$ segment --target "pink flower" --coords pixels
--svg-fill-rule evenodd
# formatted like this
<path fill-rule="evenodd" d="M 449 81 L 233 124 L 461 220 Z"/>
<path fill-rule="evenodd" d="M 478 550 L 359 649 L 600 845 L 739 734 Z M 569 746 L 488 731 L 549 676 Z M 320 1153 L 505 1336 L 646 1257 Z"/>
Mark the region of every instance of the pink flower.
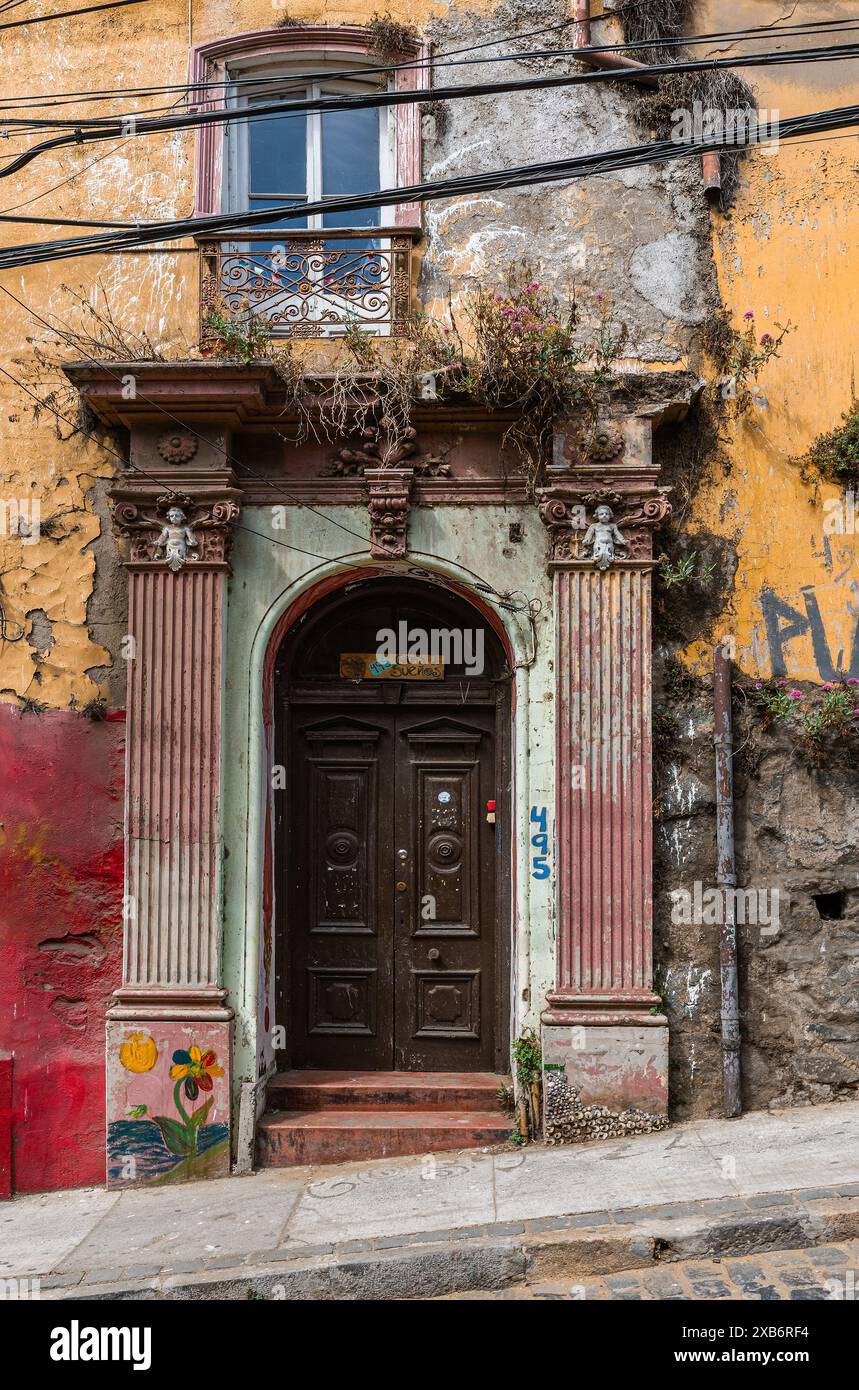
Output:
<path fill-rule="evenodd" d="M 789 691 L 789 698 L 795 701 L 802 700 L 803 698 L 802 692 L 797 690 Z"/>
<path fill-rule="evenodd" d="M 744 319 L 749 320 L 754 318 L 754 311 L 749 310 L 744 313 Z"/>
<path fill-rule="evenodd" d="M 755 684 L 755 689 L 761 689 L 762 687 L 762 682 L 758 680 Z"/>
<path fill-rule="evenodd" d="M 855 685 L 859 685 L 859 680 L 851 677 L 847 679 L 847 683 Z"/>
<path fill-rule="evenodd" d="M 765 345 L 768 343 L 773 341 L 772 335 L 766 333 L 761 337 L 760 341 L 760 345 Z"/>
<path fill-rule="evenodd" d="M 829 691 L 833 689 L 832 684 L 828 683 L 824 683 L 821 688 L 825 691 Z"/>
<path fill-rule="evenodd" d="M 528 287 L 528 291 L 533 292 L 539 290 L 540 286 L 539 282 L 532 282 Z"/>

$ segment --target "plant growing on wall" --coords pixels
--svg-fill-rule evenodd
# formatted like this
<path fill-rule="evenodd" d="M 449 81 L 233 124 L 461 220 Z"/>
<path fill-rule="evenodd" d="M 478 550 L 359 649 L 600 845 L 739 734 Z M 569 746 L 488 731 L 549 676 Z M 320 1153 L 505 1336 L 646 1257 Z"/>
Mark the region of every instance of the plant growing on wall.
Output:
<path fill-rule="evenodd" d="M 672 133 L 673 122 L 679 111 L 692 112 L 695 104 L 717 125 L 731 113 L 740 120 L 754 121 L 756 114 L 756 90 L 732 70 L 704 70 L 688 73 L 667 74 L 658 79 L 656 90 L 644 91 L 633 109 L 640 127 L 659 138 L 668 138 Z M 651 64 L 677 63 L 690 55 L 677 40 L 687 31 L 692 7 L 691 0 L 619 0 L 612 8 L 622 23 L 625 38 L 630 43 L 647 45 L 629 51 L 636 61 Z M 730 204 L 738 183 L 739 163 L 745 151 L 740 146 L 720 151 L 720 202 L 723 208 Z"/>
<path fill-rule="evenodd" d="M 297 391 L 302 431 L 318 433 L 334 442 L 383 422 L 392 456 L 408 438 L 414 407 L 425 389 L 432 398 L 464 397 L 509 417 L 502 442 L 533 489 L 549 452 L 556 419 L 578 416 L 584 426 L 595 422 L 598 398 L 626 341 L 626 327 L 616 321 L 610 305 L 600 297 L 596 329 L 588 333 L 580 328 L 575 299 L 564 300 L 536 280 L 527 261 L 512 265 L 501 289 L 476 284 L 454 304 L 449 301 L 446 321 L 415 314 L 404 335 L 385 340 L 366 331 L 356 321 L 347 324 L 331 382 L 312 396 Z"/>
<path fill-rule="evenodd" d="M 742 331 L 735 328 L 724 310 L 714 315 L 707 324 L 702 334 L 702 345 L 724 375 L 717 385 L 718 396 L 729 416 L 737 417 L 747 412 L 756 399 L 756 384 L 768 363 L 778 355 L 785 336 L 791 331 L 793 325 L 774 324 L 777 333 L 764 332 L 758 336 L 754 311 L 750 308 L 744 312 Z"/>
<path fill-rule="evenodd" d="M 203 301 L 201 305 L 206 311 L 202 323 L 200 350 L 202 355 L 241 361 L 246 364 L 268 355 L 271 337 L 270 331 L 264 318 L 254 314 L 246 303 L 229 306 L 221 296 L 210 302 Z"/>
<path fill-rule="evenodd" d="M 812 443 L 806 453 L 796 460 L 804 480 L 817 482 L 824 481 L 855 488 L 859 485 L 859 399 L 854 399 L 850 407 L 842 416 L 842 422 L 840 426 L 817 437 Z"/>
<path fill-rule="evenodd" d="M 760 714 L 764 731 L 777 727 L 784 730 L 799 753 L 814 765 L 822 765 L 830 752 L 843 749 L 845 742 L 852 743 L 859 738 L 859 680 L 852 677 L 843 677 L 808 691 L 799 690 L 785 678 L 755 682 L 748 692 L 749 702 Z"/>
<path fill-rule="evenodd" d="M 675 563 L 667 558 L 663 559 L 659 572 L 660 577 L 667 589 L 692 583 L 707 585 L 712 581 L 715 571 L 715 565 L 712 561 L 698 560 L 696 551 L 691 551 Z"/>
<path fill-rule="evenodd" d="M 504 438 L 532 486 L 536 483 L 543 460 L 548 456 L 555 420 L 579 415 L 585 425 L 594 424 L 599 391 L 609 380 L 612 365 L 621 354 L 627 338 L 626 326 L 616 321 L 610 304 L 600 295 L 596 329 L 588 334 L 581 329 L 576 301 L 572 296 L 565 300 L 533 278 L 531 267 L 524 260 L 511 267 L 501 290 L 478 286 L 466 295 L 455 312 L 451 303 L 449 313 L 457 367 L 450 377 L 451 383 L 491 409 L 515 412 Z"/>
<path fill-rule="evenodd" d="M 522 1141 L 538 1137 L 541 1131 L 542 1067 L 541 1043 L 532 1029 L 527 1029 L 512 1043 L 512 1056 L 516 1079 L 518 1134 Z"/>
<path fill-rule="evenodd" d="M 370 50 L 383 59 L 390 60 L 400 57 L 412 47 L 419 39 L 419 31 L 415 25 L 396 20 L 389 11 L 383 13 L 375 12 L 367 26 Z"/>

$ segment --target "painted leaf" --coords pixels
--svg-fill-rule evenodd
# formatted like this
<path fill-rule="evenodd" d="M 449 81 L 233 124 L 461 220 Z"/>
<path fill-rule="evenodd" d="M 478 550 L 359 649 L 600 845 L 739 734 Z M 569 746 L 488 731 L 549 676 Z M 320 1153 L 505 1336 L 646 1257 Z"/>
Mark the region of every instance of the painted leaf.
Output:
<path fill-rule="evenodd" d="M 214 1102 L 214 1096 L 212 1096 L 200 1107 L 191 1114 L 190 1119 L 193 1126 L 198 1129 L 202 1127 Z"/>
<path fill-rule="evenodd" d="M 195 1131 L 190 1131 L 183 1125 L 167 1117 L 161 1116 L 152 1116 L 153 1120 L 160 1127 L 166 1146 L 172 1154 L 183 1157 L 194 1152 L 196 1145 Z"/>

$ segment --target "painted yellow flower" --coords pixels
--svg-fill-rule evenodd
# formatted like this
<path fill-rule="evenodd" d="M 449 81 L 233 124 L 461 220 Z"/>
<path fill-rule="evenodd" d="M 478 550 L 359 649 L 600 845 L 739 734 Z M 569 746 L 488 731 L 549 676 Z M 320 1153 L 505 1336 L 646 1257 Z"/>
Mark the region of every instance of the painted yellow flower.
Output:
<path fill-rule="evenodd" d="M 145 1073 L 151 1070 L 155 1065 L 158 1055 L 156 1044 L 152 1037 L 142 1032 L 133 1032 L 120 1047 L 119 1054 L 122 1065 L 128 1070 L 134 1073 Z"/>
<path fill-rule="evenodd" d="M 185 1080 L 184 1089 L 189 1100 L 195 1100 L 200 1090 L 207 1092 L 212 1090 L 212 1077 L 224 1076 L 224 1068 L 217 1064 L 217 1057 L 214 1051 L 208 1050 L 203 1053 L 197 1045 L 191 1045 L 187 1051 L 178 1050 L 173 1053 L 173 1064 L 169 1073 L 174 1081 Z"/>

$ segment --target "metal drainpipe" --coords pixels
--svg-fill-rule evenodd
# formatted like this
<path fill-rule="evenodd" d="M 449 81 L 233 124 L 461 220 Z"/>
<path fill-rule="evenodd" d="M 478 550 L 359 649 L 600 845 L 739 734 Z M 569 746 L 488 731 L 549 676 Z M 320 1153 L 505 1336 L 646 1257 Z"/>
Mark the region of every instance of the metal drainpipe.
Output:
<path fill-rule="evenodd" d="M 730 661 L 724 649 L 718 646 L 714 648 L 714 737 L 716 774 L 717 838 L 716 883 L 722 891 L 723 909 L 720 936 L 721 1034 L 724 1108 L 727 1118 L 741 1115 L 740 1031 L 735 903 L 736 872 L 734 834 L 734 813 L 732 763 L 733 754 Z"/>
<path fill-rule="evenodd" d="M 573 33 L 573 48 L 585 48 L 591 46 L 591 0 L 573 0 L 573 17 L 575 25 Z M 721 190 L 721 172 L 719 152 L 711 152 L 702 156 L 703 189 L 709 201 L 718 201 Z M 636 60 L 617 53 L 588 53 L 582 55 L 582 61 L 591 66 L 605 68 L 638 68 L 646 66 Z M 642 78 L 648 85 L 657 86 L 657 80 L 652 78 Z"/>

